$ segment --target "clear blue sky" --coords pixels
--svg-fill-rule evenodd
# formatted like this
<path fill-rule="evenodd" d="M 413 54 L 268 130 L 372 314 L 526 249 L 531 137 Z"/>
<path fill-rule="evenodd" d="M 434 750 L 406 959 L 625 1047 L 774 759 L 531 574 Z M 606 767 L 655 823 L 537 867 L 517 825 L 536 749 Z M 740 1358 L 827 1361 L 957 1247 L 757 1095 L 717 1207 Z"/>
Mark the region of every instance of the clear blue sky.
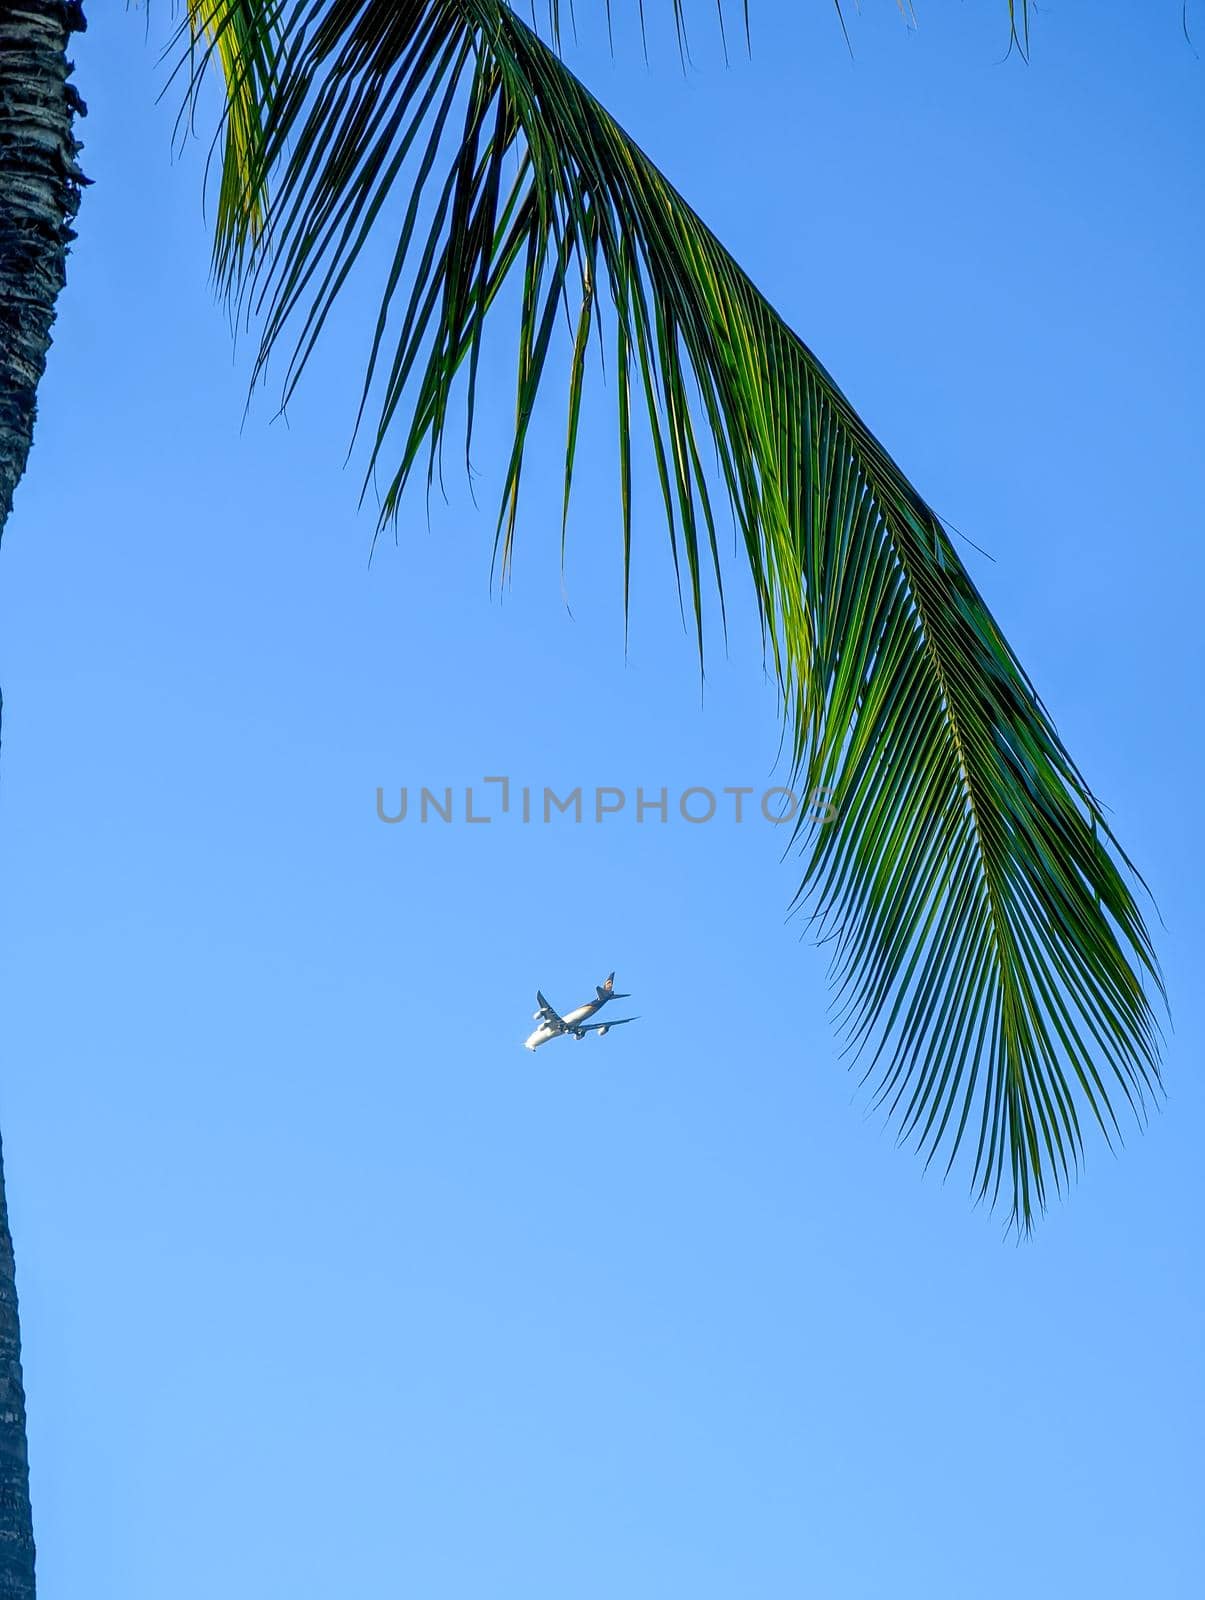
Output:
<path fill-rule="evenodd" d="M 594 3 L 576 0 L 583 35 L 572 60 L 768 290 L 939 510 L 996 557 L 967 559 L 1156 894 L 1173 1014 L 1166 1108 L 1117 1160 L 1094 1144 L 1082 1183 L 1023 1247 L 868 1119 L 830 1031 L 824 960 L 783 917 L 796 878 L 769 824 L 381 826 L 375 786 L 467 784 L 495 772 L 538 786 L 764 785 L 775 761 L 776 706 L 735 562 L 728 656 L 716 634 L 702 700 L 646 463 L 641 467 L 631 651 L 625 664 L 610 395 L 588 413 L 562 603 L 558 556 L 563 391 L 549 398 L 533 451 L 513 586 L 501 601 L 487 581 L 497 452 L 512 400 L 509 340 L 488 354 L 477 510 L 451 462 L 447 504 L 412 495 L 399 537 L 367 560 L 373 518 L 342 465 L 371 287 L 358 285 L 286 427 L 263 396 L 242 425 L 247 370 L 209 293 L 198 141 L 172 162 L 173 97 L 155 60 L 169 21 L 98 4 L 76 51 L 90 176 L 28 474 L 2 552 L 3 1131 L 22 1300 L 42 1600 L 300 1600 L 407 1595 L 419 1600 L 1002 1600 L 1184 1600 L 1201 1592 L 1202 1077 L 1201 664 L 1204 65 L 1181 34 L 1179 0 L 1043 7 L 1029 65 L 1004 58 L 1003 3 L 924 4 L 914 33 L 887 0 L 850 10 L 851 62 L 830 4 L 753 0 L 754 50 L 723 67 L 709 6 L 695 7 L 695 69 L 684 76 L 662 27 L 644 68 L 628 4 L 612 62 Z M 605 1040 L 522 1052 L 536 986 L 567 1007 L 614 967 L 642 1020 Z"/>

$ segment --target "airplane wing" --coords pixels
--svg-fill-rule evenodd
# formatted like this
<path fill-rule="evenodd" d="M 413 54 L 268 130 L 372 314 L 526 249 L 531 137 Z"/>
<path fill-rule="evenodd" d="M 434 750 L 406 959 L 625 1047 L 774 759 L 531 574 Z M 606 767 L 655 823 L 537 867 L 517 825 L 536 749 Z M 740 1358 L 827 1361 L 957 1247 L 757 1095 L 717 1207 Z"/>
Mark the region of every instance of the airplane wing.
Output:
<path fill-rule="evenodd" d="M 601 1034 L 605 1034 L 609 1029 L 640 1019 L 636 1017 L 630 1017 L 599 1023 L 580 1025 L 570 1030 L 580 1035 L 592 1031 L 597 1031 Z"/>
<path fill-rule="evenodd" d="M 564 1030 L 566 1025 L 561 1017 L 547 1001 L 540 991 L 537 991 L 537 1010 L 533 1015 L 533 1020 Z"/>

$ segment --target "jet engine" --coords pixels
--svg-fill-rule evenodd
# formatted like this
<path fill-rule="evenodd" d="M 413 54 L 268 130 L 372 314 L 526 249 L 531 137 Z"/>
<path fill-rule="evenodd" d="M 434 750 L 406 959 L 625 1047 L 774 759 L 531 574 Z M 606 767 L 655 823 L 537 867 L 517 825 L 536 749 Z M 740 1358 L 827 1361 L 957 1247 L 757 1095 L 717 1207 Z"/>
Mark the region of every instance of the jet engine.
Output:
<path fill-rule="evenodd" d="M 609 1029 L 609 1024 L 600 1026 L 598 1030 L 598 1036 L 600 1039 L 605 1036 Z"/>

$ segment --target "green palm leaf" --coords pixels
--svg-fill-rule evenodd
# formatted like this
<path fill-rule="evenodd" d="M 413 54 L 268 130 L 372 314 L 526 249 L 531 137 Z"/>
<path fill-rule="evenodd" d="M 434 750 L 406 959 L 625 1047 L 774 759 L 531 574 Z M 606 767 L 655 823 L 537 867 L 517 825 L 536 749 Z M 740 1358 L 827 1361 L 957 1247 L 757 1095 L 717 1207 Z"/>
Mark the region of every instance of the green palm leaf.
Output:
<path fill-rule="evenodd" d="M 262 125 L 241 180 L 268 200 L 258 233 L 244 203 L 224 213 L 217 260 L 228 287 L 264 316 L 259 368 L 291 329 L 288 398 L 340 292 L 393 195 L 406 201 L 369 351 L 362 411 L 376 397 L 369 473 L 385 475 L 381 522 L 393 520 L 415 467 L 433 473 L 457 381 L 465 385 L 470 427 L 484 328 L 508 279 L 520 286 L 514 443 L 503 485 L 495 552 L 504 576 L 510 564 L 530 415 L 549 368 L 558 309 L 573 307 L 564 498 L 568 508 L 588 342 L 605 339 L 616 391 L 625 594 L 631 549 L 631 436 L 647 426 L 674 554 L 702 646 L 704 585 L 721 580 L 713 497 L 722 491 L 734 510 L 784 703 L 795 781 L 833 790 L 836 820 L 798 833 L 807 864 L 798 898 L 832 948 L 840 1026 L 902 1137 L 950 1166 L 964 1149 L 974 1189 L 1025 1229 L 1079 1165 L 1086 1121 L 1115 1138 L 1122 1103 L 1141 1116 L 1158 1082 L 1158 1032 L 1144 982 L 1163 993 L 1151 943 L 1131 888 L 1133 870 L 937 518 L 818 362 L 659 171 L 539 37 L 500 0 L 283 0 L 270 80 L 258 85 Z"/>
<path fill-rule="evenodd" d="M 219 132 L 222 144 L 218 201 L 218 254 L 224 257 L 261 232 L 266 202 L 266 174 L 262 165 L 263 112 L 274 91 L 274 66 L 278 43 L 275 15 L 279 7 L 264 0 L 186 0 L 183 33 L 186 39 L 191 91 L 185 103 L 191 107 L 207 65 L 216 60 L 223 86 L 224 108 Z"/>

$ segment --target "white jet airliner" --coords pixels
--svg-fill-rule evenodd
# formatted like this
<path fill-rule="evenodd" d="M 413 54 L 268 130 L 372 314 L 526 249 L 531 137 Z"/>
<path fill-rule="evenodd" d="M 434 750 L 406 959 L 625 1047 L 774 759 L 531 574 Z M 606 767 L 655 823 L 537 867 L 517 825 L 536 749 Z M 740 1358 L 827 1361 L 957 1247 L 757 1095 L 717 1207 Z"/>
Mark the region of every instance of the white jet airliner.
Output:
<path fill-rule="evenodd" d="M 602 985 L 596 986 L 596 998 L 561 1016 L 549 1004 L 541 993 L 537 991 L 537 1004 L 539 1009 L 532 1015 L 539 1025 L 524 1042 L 525 1047 L 533 1051 L 550 1040 L 569 1035 L 581 1041 L 590 1032 L 597 1032 L 600 1038 L 611 1028 L 638 1019 L 631 1017 L 603 1023 L 588 1023 L 587 1019 L 593 1016 L 606 1004 L 613 999 L 630 997 L 625 994 L 616 994 L 613 987 L 615 977 L 613 972 Z"/>

